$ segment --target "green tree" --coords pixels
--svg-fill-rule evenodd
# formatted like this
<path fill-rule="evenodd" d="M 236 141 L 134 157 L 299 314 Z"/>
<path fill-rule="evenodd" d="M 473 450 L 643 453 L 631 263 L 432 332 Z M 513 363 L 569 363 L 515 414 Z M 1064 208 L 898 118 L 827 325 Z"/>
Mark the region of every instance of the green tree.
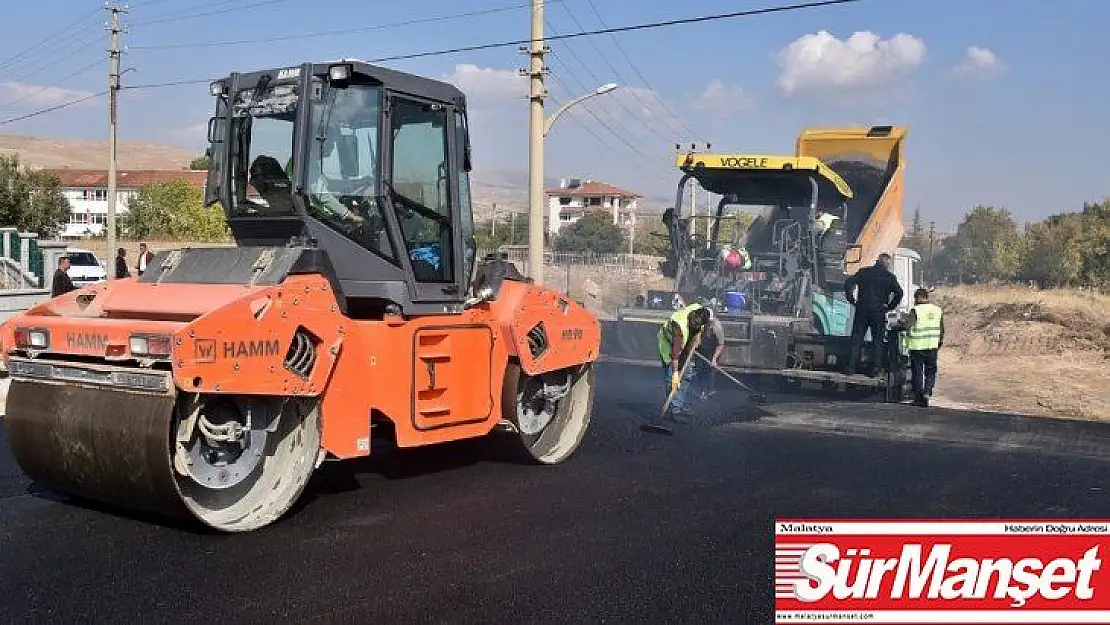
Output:
<path fill-rule="evenodd" d="M 993 280 L 1009 280 L 1016 277 L 1024 262 L 1026 239 L 1018 232 L 1016 222 L 1008 210 L 985 206 L 978 206 L 964 217 L 955 234 L 946 244 L 946 250 L 963 281 L 982 282 Z"/>
<path fill-rule="evenodd" d="M 602 211 L 588 213 L 577 221 L 564 228 L 560 234 L 554 238 L 553 247 L 558 252 L 592 252 L 602 254 L 621 253 L 625 248 L 625 238 L 624 233 L 620 227 L 613 223 L 611 214 Z"/>
<path fill-rule="evenodd" d="M 1026 235 L 1028 252 L 1020 272 L 1021 278 L 1035 281 L 1044 286 L 1072 286 L 1082 282 L 1084 271 L 1084 255 L 1082 247 L 1083 216 L 1076 213 L 1066 213 L 1052 216 L 1044 221 L 1029 225 Z"/>
<path fill-rule="evenodd" d="M 42 170 L 32 170 L 21 166 L 18 156 L 0 156 L 0 225 L 17 228 L 21 231 L 34 232 L 45 238 L 55 237 L 68 220 L 71 212 L 71 207 L 60 188 L 60 182 L 56 175 Z"/>
<path fill-rule="evenodd" d="M 128 203 L 128 210 L 120 219 L 120 229 L 131 237 L 140 238 L 160 238 L 172 240 L 188 240 L 205 242 L 224 241 L 228 239 L 229 233 L 225 217 L 218 205 L 205 207 L 203 203 L 203 191 L 184 180 L 175 180 L 141 187 Z"/>
<path fill-rule="evenodd" d="M 1110 199 L 1097 203 L 1085 203 L 1082 212 L 1082 231 L 1080 242 L 1083 258 L 1083 276 L 1086 283 L 1093 285 L 1105 285 L 1110 284 Z"/>
<path fill-rule="evenodd" d="M 495 229 L 492 218 L 477 225 L 475 237 L 480 249 L 495 249 L 502 245 L 522 245 L 527 244 L 528 235 L 527 228 L 527 216 L 517 215 L 514 220 L 513 214 L 498 214 Z"/>
<path fill-rule="evenodd" d="M 637 219 L 635 230 L 635 236 L 633 242 L 633 253 L 657 256 L 665 256 L 670 244 L 667 230 L 665 225 L 660 217 L 648 217 L 642 216 Z"/>
<path fill-rule="evenodd" d="M 211 169 L 211 158 L 206 155 L 194 159 L 190 162 L 189 167 L 190 170 L 200 170 L 205 171 Z"/>

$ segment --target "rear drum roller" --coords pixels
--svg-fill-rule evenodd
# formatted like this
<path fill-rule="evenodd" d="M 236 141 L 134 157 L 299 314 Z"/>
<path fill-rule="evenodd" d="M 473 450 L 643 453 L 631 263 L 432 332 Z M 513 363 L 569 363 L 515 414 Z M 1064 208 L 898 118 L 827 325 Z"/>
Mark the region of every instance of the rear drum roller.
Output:
<path fill-rule="evenodd" d="M 528 461 L 541 464 L 557 464 L 571 456 L 580 446 L 591 419 L 595 384 L 595 363 L 586 364 L 536 376 L 529 376 L 516 364 L 510 364 L 502 397 L 503 417 L 511 423 L 515 431 L 513 435 Z"/>
<path fill-rule="evenodd" d="M 173 426 L 172 453 L 177 491 L 192 514 L 210 526 L 227 532 L 248 531 L 270 524 L 287 511 L 301 494 L 314 469 L 320 446 L 319 410 L 308 401 L 293 398 L 193 396 L 178 403 Z"/>

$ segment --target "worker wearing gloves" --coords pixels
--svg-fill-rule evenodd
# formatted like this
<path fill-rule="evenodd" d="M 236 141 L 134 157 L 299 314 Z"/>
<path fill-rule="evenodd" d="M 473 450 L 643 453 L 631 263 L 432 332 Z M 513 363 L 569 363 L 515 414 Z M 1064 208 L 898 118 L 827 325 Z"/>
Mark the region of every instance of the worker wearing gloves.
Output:
<path fill-rule="evenodd" d="M 692 347 L 700 340 L 702 331 L 710 320 L 710 310 L 699 304 L 695 303 L 675 311 L 658 332 L 658 345 L 661 361 L 669 384 L 668 393 L 675 393 L 667 411 L 670 418 L 679 423 L 685 423 L 686 419 L 681 415 L 686 412 L 685 394 L 695 374 L 694 367 L 687 367 L 684 376 L 682 372 L 683 366 L 690 358 L 694 357 Z"/>
<path fill-rule="evenodd" d="M 870 330 L 872 341 L 872 368 L 869 373 L 873 377 L 877 374 L 882 361 L 883 342 L 886 334 L 886 313 L 897 308 L 902 299 L 904 292 L 896 277 L 888 268 L 893 258 L 888 254 L 882 253 L 873 266 L 862 268 L 844 282 L 844 291 L 847 301 L 855 306 L 851 342 L 851 354 L 846 373 L 855 374 L 865 334 Z M 858 294 L 854 293 L 858 285 Z"/>
<path fill-rule="evenodd" d="M 906 337 L 906 344 L 910 357 L 914 403 L 926 408 L 934 387 L 937 371 L 938 350 L 943 346 L 944 334 L 943 312 L 940 307 L 929 302 L 929 291 L 920 287 L 914 292 L 915 304 L 909 313 L 909 317 L 905 325 L 908 329 Z"/>

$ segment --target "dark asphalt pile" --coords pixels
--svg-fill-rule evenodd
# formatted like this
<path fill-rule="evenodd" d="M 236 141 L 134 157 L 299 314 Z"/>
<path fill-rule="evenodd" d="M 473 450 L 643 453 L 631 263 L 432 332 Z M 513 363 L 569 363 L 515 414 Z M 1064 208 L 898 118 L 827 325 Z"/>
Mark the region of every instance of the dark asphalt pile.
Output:
<path fill-rule="evenodd" d="M 82 506 L 34 489 L 19 473 L 0 441 L 0 622 L 144 622 L 224 621 L 249 623 L 300 622 L 627 622 L 770 623 L 773 517 L 1105 518 L 1110 515 L 1110 444 L 1106 426 L 800 397 L 774 398 L 765 406 L 742 405 L 721 414 L 705 414 L 670 437 L 640 433 L 638 425 L 658 411 L 661 388 L 648 393 L 637 381 L 645 373 L 624 365 L 602 364 L 592 430 L 578 456 L 560 467 L 529 467 L 508 463 L 488 441 L 406 452 L 379 459 L 325 467 L 293 514 L 270 528 L 246 535 L 216 535 L 115 511 Z"/>

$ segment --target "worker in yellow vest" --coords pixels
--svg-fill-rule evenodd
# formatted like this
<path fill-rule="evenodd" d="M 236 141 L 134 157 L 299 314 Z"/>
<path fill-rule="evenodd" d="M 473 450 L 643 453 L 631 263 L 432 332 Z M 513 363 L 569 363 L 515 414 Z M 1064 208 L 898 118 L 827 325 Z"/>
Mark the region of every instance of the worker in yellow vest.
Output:
<path fill-rule="evenodd" d="M 938 351 L 943 346 L 944 334 L 943 312 L 940 307 L 929 302 L 929 293 L 927 289 L 919 288 L 914 293 L 915 304 L 911 310 L 906 324 L 908 328 L 905 340 L 910 357 L 912 374 L 912 385 L 914 393 L 914 403 L 920 406 L 927 407 L 934 388 L 938 365 Z"/>
<path fill-rule="evenodd" d="M 840 218 L 828 212 L 821 208 L 817 208 L 814 221 L 814 232 L 816 240 L 820 240 L 824 233 L 832 227 L 834 222 Z"/>
<path fill-rule="evenodd" d="M 686 368 L 685 375 L 681 375 L 683 366 L 689 359 L 694 357 L 692 348 L 710 319 L 710 311 L 701 304 L 695 303 L 676 310 L 660 329 L 657 336 L 659 353 L 669 386 L 666 393 L 675 392 L 668 410 L 668 417 L 679 423 L 686 423 L 683 413 L 686 413 L 685 395 L 696 373 L 696 369 L 692 366 Z"/>

